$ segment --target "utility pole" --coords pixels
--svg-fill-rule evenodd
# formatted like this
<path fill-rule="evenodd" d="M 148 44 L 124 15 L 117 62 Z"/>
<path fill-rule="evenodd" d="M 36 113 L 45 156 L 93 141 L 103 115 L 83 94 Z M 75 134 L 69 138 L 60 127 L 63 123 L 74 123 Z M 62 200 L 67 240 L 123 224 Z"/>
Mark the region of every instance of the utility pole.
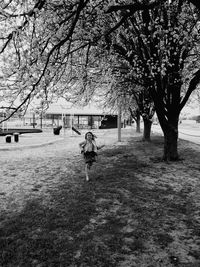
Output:
<path fill-rule="evenodd" d="M 35 128 L 35 113 L 33 113 L 33 128 Z"/>
<path fill-rule="evenodd" d="M 118 142 L 121 142 L 121 104 L 119 100 L 118 102 L 118 118 L 117 122 L 118 128 Z"/>
<path fill-rule="evenodd" d="M 42 99 L 41 103 L 41 107 L 40 118 L 40 126 L 42 130 L 43 124 L 43 112 L 44 106 L 44 102 Z"/>
<path fill-rule="evenodd" d="M 41 110 L 40 117 L 40 127 L 42 130 L 43 121 L 42 123 L 43 117 L 42 111 Z"/>

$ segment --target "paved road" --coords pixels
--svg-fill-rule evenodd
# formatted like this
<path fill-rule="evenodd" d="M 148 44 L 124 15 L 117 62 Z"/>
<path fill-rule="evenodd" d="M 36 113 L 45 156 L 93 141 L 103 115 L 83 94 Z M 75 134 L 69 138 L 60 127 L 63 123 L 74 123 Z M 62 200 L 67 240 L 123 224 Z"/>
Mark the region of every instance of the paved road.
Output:
<path fill-rule="evenodd" d="M 179 138 L 182 139 L 193 142 L 200 145 L 200 123 L 196 123 L 195 121 L 184 121 L 180 124 L 179 125 Z M 152 131 L 156 133 L 161 133 L 162 135 L 162 131 L 159 125 L 152 125 Z"/>

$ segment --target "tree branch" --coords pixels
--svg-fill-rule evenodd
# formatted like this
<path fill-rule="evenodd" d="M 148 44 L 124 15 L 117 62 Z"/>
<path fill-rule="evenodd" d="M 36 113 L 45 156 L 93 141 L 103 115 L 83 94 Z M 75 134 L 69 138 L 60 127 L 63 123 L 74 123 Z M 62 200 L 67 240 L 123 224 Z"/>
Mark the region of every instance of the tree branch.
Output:
<path fill-rule="evenodd" d="M 189 85 L 188 89 L 183 99 L 180 104 L 180 112 L 188 100 L 192 92 L 195 90 L 197 86 L 200 82 L 200 68 L 193 76 L 193 77 L 190 82 Z"/>
<path fill-rule="evenodd" d="M 131 15 L 137 11 L 141 10 L 150 9 L 156 6 L 159 2 L 160 1 L 156 0 L 155 1 L 149 4 L 144 4 L 137 2 L 133 4 L 124 5 L 120 5 L 110 6 L 106 12 L 106 13 L 110 13 L 114 12 L 121 11 L 129 10 Z"/>
<path fill-rule="evenodd" d="M 197 7 L 200 11 L 200 1 L 198 0 L 190 0 L 188 1 L 192 3 L 192 4 L 196 6 L 196 9 Z"/>
<path fill-rule="evenodd" d="M 156 0 L 154 2 L 147 5 L 148 4 L 142 4 L 138 2 L 133 4 L 125 5 L 120 5 L 110 6 L 106 12 L 104 13 L 108 14 L 113 12 L 122 11 L 128 11 L 125 13 L 123 13 L 121 20 L 117 22 L 115 26 L 112 27 L 109 31 L 105 33 L 105 36 L 107 36 L 113 32 L 117 29 L 125 22 L 127 18 L 134 14 L 136 11 L 143 10 L 147 10 L 151 9 L 160 3 L 158 2 L 160 1 Z"/>
<path fill-rule="evenodd" d="M 14 15 L 10 14 L 7 14 L 7 16 L 9 15 L 11 17 L 26 16 L 27 14 L 30 18 L 31 17 L 35 14 L 35 9 L 37 9 L 41 10 L 46 2 L 46 0 L 38 0 L 35 5 L 33 9 L 32 9 L 26 14 L 24 13 L 19 15 L 19 14 Z M 22 25 L 18 26 L 17 30 L 12 31 L 6 38 L 7 40 L 4 45 L 0 51 L 0 54 L 4 52 L 5 49 L 8 45 L 17 31 L 21 30 L 28 22 L 28 21 L 27 17 L 26 19 L 23 23 Z"/>

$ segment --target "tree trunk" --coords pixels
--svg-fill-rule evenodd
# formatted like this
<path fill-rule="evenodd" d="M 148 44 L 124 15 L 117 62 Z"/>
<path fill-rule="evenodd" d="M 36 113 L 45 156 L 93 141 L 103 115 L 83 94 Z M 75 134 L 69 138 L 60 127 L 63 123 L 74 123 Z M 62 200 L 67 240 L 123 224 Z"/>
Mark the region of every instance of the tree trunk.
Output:
<path fill-rule="evenodd" d="M 141 113 L 137 112 L 136 119 L 136 132 L 139 133 L 141 132 L 140 123 L 140 114 Z"/>
<path fill-rule="evenodd" d="M 166 161 L 173 161 L 178 160 L 179 156 L 178 155 L 178 127 L 174 128 L 171 128 L 164 131 L 164 152 L 163 159 Z"/>
<path fill-rule="evenodd" d="M 142 119 L 144 120 L 144 124 L 143 137 L 143 141 L 148 141 L 148 143 L 151 139 L 151 131 L 152 121 L 150 120 Z"/>
<path fill-rule="evenodd" d="M 140 124 L 140 120 L 136 120 L 136 132 L 139 133 L 141 132 Z"/>

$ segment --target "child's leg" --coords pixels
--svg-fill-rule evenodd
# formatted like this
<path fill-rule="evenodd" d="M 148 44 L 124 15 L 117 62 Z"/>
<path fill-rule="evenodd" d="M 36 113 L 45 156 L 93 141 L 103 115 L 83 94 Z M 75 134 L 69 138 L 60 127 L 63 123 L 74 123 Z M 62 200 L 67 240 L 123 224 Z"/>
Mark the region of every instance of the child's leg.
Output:
<path fill-rule="evenodd" d="M 90 180 L 89 179 L 89 172 L 91 168 L 92 164 L 92 162 L 88 162 L 87 164 L 86 162 L 85 169 L 86 177 L 86 181 Z"/>
<path fill-rule="evenodd" d="M 87 163 L 86 162 L 85 167 L 86 181 L 89 181 L 89 176 L 88 172 L 89 168 L 89 164 Z"/>

